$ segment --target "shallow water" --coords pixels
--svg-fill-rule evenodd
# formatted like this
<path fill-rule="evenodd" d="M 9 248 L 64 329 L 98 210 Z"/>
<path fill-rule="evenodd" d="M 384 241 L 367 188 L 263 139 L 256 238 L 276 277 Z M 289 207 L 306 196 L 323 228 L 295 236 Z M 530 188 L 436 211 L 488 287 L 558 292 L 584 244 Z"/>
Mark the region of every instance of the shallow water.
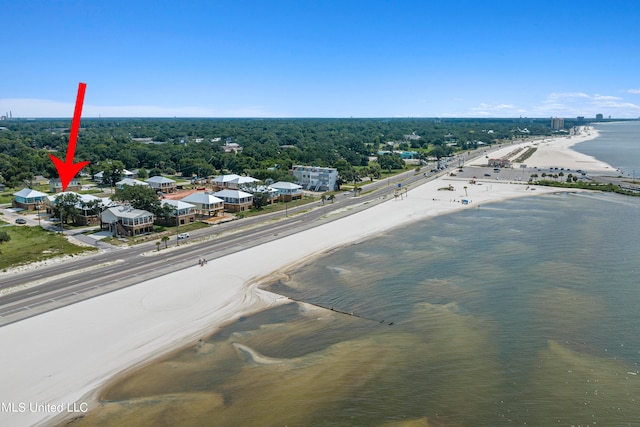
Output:
<path fill-rule="evenodd" d="M 596 425 L 616 426 L 637 425 L 640 418 L 640 331 L 638 269 L 640 258 L 640 199 L 610 194 L 561 194 L 508 201 L 423 221 L 332 253 L 290 273 L 289 279 L 272 284 L 270 289 L 308 303 L 293 303 L 244 318 L 198 344 L 116 382 L 104 394 L 104 405 L 76 425 L 226 425 L 367 426 L 423 425 L 435 426 Z"/>

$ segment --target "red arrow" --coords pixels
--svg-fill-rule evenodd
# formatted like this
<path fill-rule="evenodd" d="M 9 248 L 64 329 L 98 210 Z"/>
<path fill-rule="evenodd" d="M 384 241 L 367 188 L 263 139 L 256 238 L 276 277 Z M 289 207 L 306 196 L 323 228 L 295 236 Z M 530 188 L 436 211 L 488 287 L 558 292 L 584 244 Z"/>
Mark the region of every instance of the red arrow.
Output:
<path fill-rule="evenodd" d="M 66 157 L 66 161 L 64 162 L 58 158 L 50 154 L 49 155 L 55 166 L 58 171 L 62 186 L 64 192 L 71 181 L 79 172 L 82 168 L 90 163 L 89 161 L 85 161 L 73 164 L 73 162 L 77 139 L 80 124 L 80 120 L 86 87 L 86 83 L 79 83 L 78 93 L 74 112 Z"/>

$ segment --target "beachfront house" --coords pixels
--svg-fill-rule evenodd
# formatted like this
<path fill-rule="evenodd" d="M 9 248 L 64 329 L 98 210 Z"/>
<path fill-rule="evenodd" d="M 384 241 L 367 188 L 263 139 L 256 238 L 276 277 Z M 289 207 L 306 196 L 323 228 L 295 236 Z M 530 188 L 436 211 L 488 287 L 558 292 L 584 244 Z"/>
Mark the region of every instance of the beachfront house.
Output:
<path fill-rule="evenodd" d="M 226 190 L 218 191 L 212 195 L 223 200 L 224 202 L 224 210 L 228 212 L 242 212 L 248 210 L 252 207 L 253 203 L 253 195 L 249 193 L 244 192 L 240 190 Z"/>
<path fill-rule="evenodd" d="M 66 191 L 49 196 L 45 201 L 45 209 L 48 214 L 53 215 L 59 199 L 65 195 L 69 194 L 77 197 L 78 201 L 75 205 L 77 212 L 71 219 L 73 223 L 84 226 L 91 225 L 100 225 L 100 215 L 102 210 L 107 207 L 111 207 L 116 204 L 108 198 L 102 198 L 87 194 L 80 194 L 70 191 Z"/>
<path fill-rule="evenodd" d="M 319 167 L 313 166 L 293 165 L 291 172 L 296 179 L 296 183 L 305 189 L 313 191 L 332 191 L 337 189 L 336 183 L 338 177 L 338 173 L 337 169 L 333 168 Z"/>
<path fill-rule="evenodd" d="M 146 210 L 134 209 L 129 206 L 119 206 L 105 209 L 100 216 L 101 220 L 101 229 L 107 229 L 115 236 L 127 237 L 150 233 L 153 231 L 154 215 Z"/>
<path fill-rule="evenodd" d="M 14 198 L 12 202 L 12 207 L 16 208 L 28 210 L 35 210 L 42 209 L 42 206 L 47 198 L 47 194 L 39 191 L 27 188 L 25 188 L 13 194 Z"/>
<path fill-rule="evenodd" d="M 280 201 L 290 202 L 290 201 L 302 198 L 303 194 L 302 186 L 291 182 L 279 181 L 268 186 L 275 190 L 277 199 Z"/>
<path fill-rule="evenodd" d="M 171 193 L 175 192 L 177 188 L 176 181 L 172 179 L 161 176 L 153 176 L 145 181 L 157 192 L 167 193 Z"/>
<path fill-rule="evenodd" d="M 198 193 L 193 193 L 181 199 L 181 201 L 194 205 L 196 213 L 200 215 L 205 215 L 210 217 L 222 215 L 224 211 L 224 200 L 221 199 L 208 192 L 196 192 Z"/>
<path fill-rule="evenodd" d="M 182 225 L 192 223 L 195 221 L 195 205 L 179 200 L 162 200 L 161 205 L 163 208 L 169 206 L 172 210 L 171 217 L 168 219 L 164 219 L 156 218 L 156 222 L 161 221 L 165 225 L 174 226 L 177 224 Z"/>

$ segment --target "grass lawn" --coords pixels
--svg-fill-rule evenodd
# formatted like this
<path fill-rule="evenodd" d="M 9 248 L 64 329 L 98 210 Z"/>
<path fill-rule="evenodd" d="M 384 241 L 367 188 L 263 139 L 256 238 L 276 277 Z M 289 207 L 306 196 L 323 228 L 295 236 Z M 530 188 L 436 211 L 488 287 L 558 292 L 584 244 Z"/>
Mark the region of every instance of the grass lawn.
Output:
<path fill-rule="evenodd" d="M 94 248 L 77 246 L 70 243 L 63 237 L 56 233 L 45 230 L 39 227 L 15 226 L 2 227 L 2 231 L 6 231 L 11 237 L 10 241 L 0 245 L 0 270 L 19 265 L 52 258 L 63 255 L 72 255 L 97 250 Z"/>
<path fill-rule="evenodd" d="M 257 210 L 253 209 L 243 212 L 244 217 L 250 217 L 262 215 L 269 213 L 280 211 L 284 211 L 290 209 L 294 207 L 303 205 L 314 202 L 318 200 L 318 198 L 310 197 L 306 196 L 301 199 L 296 200 L 292 202 L 287 202 L 286 207 L 284 202 L 276 202 L 270 205 L 263 206 L 262 209 Z"/>

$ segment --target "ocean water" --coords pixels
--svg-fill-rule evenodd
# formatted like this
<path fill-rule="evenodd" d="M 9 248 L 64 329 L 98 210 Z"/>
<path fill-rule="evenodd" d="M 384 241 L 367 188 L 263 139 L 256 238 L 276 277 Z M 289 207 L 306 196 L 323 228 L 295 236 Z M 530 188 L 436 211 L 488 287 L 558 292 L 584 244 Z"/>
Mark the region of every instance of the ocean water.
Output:
<path fill-rule="evenodd" d="M 563 193 L 506 201 L 419 222 L 340 249 L 299 268 L 268 288 L 298 301 L 237 320 L 209 338 L 115 382 L 102 395 L 103 405 L 73 425 L 290 426 L 594 426 L 640 426 L 640 242 L 640 198 L 601 193 L 579 194 Z"/>
<path fill-rule="evenodd" d="M 600 136 L 593 140 L 578 144 L 573 147 L 576 151 L 593 156 L 619 169 L 624 176 L 632 177 L 635 175 L 637 179 L 640 175 L 640 121 L 629 121 L 627 122 L 603 123 L 592 126 L 599 131 Z"/>

